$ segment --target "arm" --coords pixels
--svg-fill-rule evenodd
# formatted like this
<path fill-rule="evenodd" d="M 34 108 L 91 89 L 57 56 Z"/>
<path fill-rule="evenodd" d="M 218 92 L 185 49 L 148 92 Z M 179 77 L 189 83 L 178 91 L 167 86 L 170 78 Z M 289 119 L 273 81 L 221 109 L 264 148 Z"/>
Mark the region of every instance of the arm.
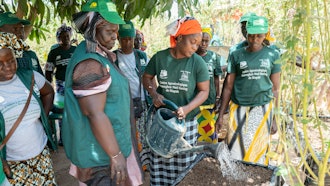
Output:
<path fill-rule="evenodd" d="M 274 100 L 275 108 L 278 108 L 279 104 L 278 97 L 278 93 L 280 86 L 280 72 L 272 74 L 271 74 L 270 78 L 273 84 L 272 91 L 274 96 Z M 277 131 L 277 126 L 275 117 L 274 116 L 272 125 L 271 130 L 271 134 L 275 134 Z"/>
<path fill-rule="evenodd" d="M 52 73 L 54 72 L 50 71 L 47 71 L 46 69 L 45 74 L 45 76 L 47 80 L 51 83 L 52 81 Z"/>
<path fill-rule="evenodd" d="M 234 83 L 236 76 L 236 74 L 234 73 L 230 73 L 229 75 L 228 73 L 225 79 L 224 85 L 221 96 L 221 103 L 219 111 L 219 115 L 217 120 L 216 123 L 216 131 L 220 130 L 221 126 L 221 125 L 223 122 L 223 116 L 229 104 L 230 99 Z"/>
<path fill-rule="evenodd" d="M 47 80 L 51 83 L 52 83 L 52 76 L 55 66 L 55 57 L 54 59 L 53 54 L 52 50 L 51 50 L 48 55 L 46 64 L 45 65 L 45 76 Z"/>
<path fill-rule="evenodd" d="M 78 90 L 82 90 L 86 91 L 85 87 L 89 87 L 91 88 L 100 85 L 105 85 L 104 87 L 92 93 L 88 92 L 80 93 L 78 95 L 78 100 L 81 111 L 89 120 L 90 124 L 93 134 L 98 142 L 105 152 L 109 157 L 111 166 L 111 178 L 114 178 L 116 174 L 120 177 L 116 177 L 117 183 L 126 179 L 127 175 L 126 161 L 124 157 L 120 152 L 120 149 L 116 138 L 114 132 L 111 121 L 108 117 L 104 112 L 107 97 L 105 92 L 111 84 L 111 77 L 108 70 L 102 66 L 99 62 L 92 59 L 88 59 L 81 62 L 76 66 L 72 77 L 73 81 L 73 91 L 77 93 Z M 87 68 L 91 66 L 95 68 Z M 120 174 L 116 173 L 120 172 Z"/>
<path fill-rule="evenodd" d="M 165 104 L 161 101 L 164 99 L 163 95 L 159 94 L 156 90 L 157 90 L 157 85 L 156 80 L 154 75 L 149 75 L 151 74 L 144 73 L 142 77 L 143 84 L 144 88 L 148 91 L 151 97 L 152 97 L 153 103 L 156 106 L 154 107 L 159 107 L 163 105 Z"/>
<path fill-rule="evenodd" d="M 216 92 L 216 98 L 220 98 L 220 79 L 218 75 L 214 75 L 214 80 Z"/>
<path fill-rule="evenodd" d="M 53 106 L 54 95 L 54 91 L 52 85 L 47 81 L 46 80 L 44 85 L 40 90 L 40 97 L 43 104 L 43 107 L 45 111 L 46 115 L 48 115 Z"/>
<path fill-rule="evenodd" d="M 122 177 L 116 180 L 125 180 L 128 174 L 127 173 L 126 161 L 123 155 L 119 154 L 120 150 L 114 132 L 111 122 L 107 116 L 104 112 L 104 110 L 106 99 L 106 92 L 101 93 L 84 97 L 78 99 L 79 103 L 82 113 L 88 117 L 92 131 L 95 137 L 101 146 L 108 155 L 111 162 L 111 178 L 113 179 L 118 171 Z"/>
<path fill-rule="evenodd" d="M 214 106 L 215 112 L 219 112 L 218 111 L 220 104 L 220 77 L 218 75 L 214 75 L 214 80 L 216 92 L 216 96 Z"/>

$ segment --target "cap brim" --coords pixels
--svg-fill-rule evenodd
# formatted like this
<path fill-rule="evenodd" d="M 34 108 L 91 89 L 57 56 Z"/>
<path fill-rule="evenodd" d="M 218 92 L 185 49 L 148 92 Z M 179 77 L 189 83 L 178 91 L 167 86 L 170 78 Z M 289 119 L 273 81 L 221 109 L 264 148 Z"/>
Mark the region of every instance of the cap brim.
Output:
<path fill-rule="evenodd" d="M 241 20 L 240 18 L 240 23 L 245 22 L 249 21 L 248 20 L 248 18 L 242 18 Z"/>
<path fill-rule="evenodd" d="M 31 24 L 30 21 L 26 20 L 24 20 L 20 19 L 19 22 L 20 22 L 24 25 L 30 25 Z"/>
<path fill-rule="evenodd" d="M 7 24 L 15 24 L 20 23 L 24 25 L 30 25 L 31 24 L 30 21 L 17 18 L 10 18 L 12 19 L 7 19 L 7 21 L 6 22 L 2 22 L 2 24 L 0 26 Z"/>
<path fill-rule="evenodd" d="M 119 13 L 113 12 L 108 12 L 104 13 L 100 12 L 100 13 L 104 19 L 113 24 L 126 24 L 124 20 L 123 22 L 123 19 L 117 14 Z"/>
<path fill-rule="evenodd" d="M 247 28 L 247 33 L 250 34 L 266 34 L 268 32 L 268 28 L 262 28 L 258 27 L 260 28 Z"/>

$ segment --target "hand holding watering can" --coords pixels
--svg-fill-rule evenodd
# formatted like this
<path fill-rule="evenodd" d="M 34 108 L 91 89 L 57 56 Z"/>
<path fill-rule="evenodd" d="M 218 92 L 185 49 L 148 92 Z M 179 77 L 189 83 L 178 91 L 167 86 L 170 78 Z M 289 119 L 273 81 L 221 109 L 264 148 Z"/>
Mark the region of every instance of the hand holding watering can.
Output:
<path fill-rule="evenodd" d="M 162 106 L 169 106 L 173 110 L 176 115 L 178 119 L 183 120 L 181 119 L 185 119 L 186 115 L 191 111 L 188 111 L 187 106 L 177 107 L 174 103 L 170 101 L 165 99 L 163 95 L 156 93 L 153 97 L 153 103 L 156 108 L 158 108 Z"/>
<path fill-rule="evenodd" d="M 200 152 L 205 151 L 209 153 L 214 157 L 218 157 L 219 150 L 222 143 L 215 144 L 211 144 L 196 146 L 191 146 L 183 137 L 186 131 L 185 121 L 183 119 L 179 119 L 183 117 L 178 115 L 179 107 L 174 103 L 168 100 L 164 99 L 161 104 L 169 108 L 159 108 L 156 112 L 153 118 L 151 125 L 147 131 L 146 140 L 148 144 L 152 151 L 163 157 L 170 158 L 177 154 L 182 154 L 194 152 Z"/>

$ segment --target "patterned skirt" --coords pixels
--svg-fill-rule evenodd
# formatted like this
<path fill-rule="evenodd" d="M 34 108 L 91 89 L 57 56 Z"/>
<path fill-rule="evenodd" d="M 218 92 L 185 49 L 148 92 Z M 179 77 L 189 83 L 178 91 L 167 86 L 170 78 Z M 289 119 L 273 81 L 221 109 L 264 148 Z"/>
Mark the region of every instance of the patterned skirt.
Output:
<path fill-rule="evenodd" d="M 231 102 L 230 105 L 230 117 L 228 127 L 228 132 L 227 139 L 228 147 L 231 152 L 231 156 L 235 159 L 259 164 L 268 165 L 269 161 L 266 155 L 269 149 L 270 139 L 270 130 L 272 119 L 272 102 L 261 106 L 247 107 L 249 106 L 241 106 Z"/>
<path fill-rule="evenodd" d="M 10 184 L 20 186 L 22 185 L 27 186 L 40 186 L 38 185 L 47 186 L 52 186 L 57 185 L 55 181 L 55 176 L 52 164 L 50 153 L 48 147 L 45 147 L 43 151 L 40 154 L 33 158 L 23 161 L 8 161 L 8 163 L 10 167 L 13 174 L 13 179 L 9 179 Z"/>
<path fill-rule="evenodd" d="M 200 112 L 197 116 L 198 126 L 198 141 L 200 142 L 204 142 L 213 143 L 213 144 L 218 142 L 217 133 L 215 130 L 215 125 L 217 118 L 217 116 L 214 109 L 214 105 L 213 104 L 211 105 L 200 106 Z"/>
<path fill-rule="evenodd" d="M 141 117 L 136 120 L 136 137 L 138 145 L 138 150 L 140 158 L 143 168 L 143 170 L 146 170 L 149 163 L 149 161 L 148 154 L 150 150 L 146 141 L 147 120 L 148 115 L 148 111 L 147 106 L 145 100 L 142 105 L 144 110 L 142 114 L 141 113 Z"/>
<path fill-rule="evenodd" d="M 150 185 L 152 186 L 169 185 L 173 185 L 177 180 L 175 179 L 181 178 L 186 174 L 191 167 L 191 165 L 195 163 L 197 155 L 193 153 L 189 153 L 180 155 L 176 155 L 171 158 L 165 158 L 156 154 L 152 151 L 149 152 L 150 164 L 149 168 L 150 172 Z M 197 120 L 195 119 L 191 121 L 185 121 L 186 127 L 187 127 L 187 131 L 184 136 L 184 138 L 190 145 L 195 146 L 197 141 Z"/>

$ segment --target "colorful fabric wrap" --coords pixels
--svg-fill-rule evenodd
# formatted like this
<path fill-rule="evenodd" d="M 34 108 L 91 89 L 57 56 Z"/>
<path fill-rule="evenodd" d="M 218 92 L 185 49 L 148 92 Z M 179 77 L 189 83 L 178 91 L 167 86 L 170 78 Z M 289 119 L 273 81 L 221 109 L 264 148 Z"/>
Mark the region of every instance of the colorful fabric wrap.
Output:
<path fill-rule="evenodd" d="M 58 43 L 59 43 L 61 42 L 60 37 L 61 33 L 64 32 L 69 32 L 70 38 L 72 37 L 72 28 L 70 26 L 66 26 L 65 22 L 64 24 L 60 25 L 62 26 L 58 28 L 56 32 L 56 38 Z"/>
<path fill-rule="evenodd" d="M 208 27 L 209 28 L 202 28 L 202 33 L 206 33 L 209 34 L 211 40 L 213 36 L 212 31 L 212 29 Z"/>
<path fill-rule="evenodd" d="M 217 119 L 217 116 L 214 109 L 213 110 L 214 106 L 213 104 L 210 105 L 200 106 L 200 112 L 197 116 L 198 128 L 198 133 L 197 138 L 199 142 L 217 143 L 218 142 L 217 135 L 215 128 L 215 124 Z"/>
<path fill-rule="evenodd" d="M 23 56 L 23 51 L 29 49 L 28 45 L 22 40 L 17 38 L 16 35 L 12 34 L 13 33 L 0 32 L 0 49 L 7 48 L 12 49 L 16 58 L 22 58 Z"/>
<path fill-rule="evenodd" d="M 242 160 L 246 162 L 259 163 L 257 164 L 268 165 L 269 163 L 269 159 L 266 155 L 269 150 L 270 140 L 270 131 L 272 119 L 273 103 L 271 102 L 264 105 L 251 107 L 247 106 L 241 106 L 234 103 L 230 101 L 230 117 L 228 127 L 228 132 L 227 139 L 228 147 L 231 152 L 231 157 L 238 160 Z"/>
<path fill-rule="evenodd" d="M 167 26 L 167 34 L 171 35 L 170 36 L 170 44 L 172 48 L 175 47 L 177 42 L 176 39 L 179 35 L 188 35 L 193 34 L 202 33 L 202 29 L 200 23 L 195 19 L 191 17 L 186 17 L 182 19 L 180 19 Z"/>
<path fill-rule="evenodd" d="M 266 35 L 266 39 L 270 42 L 275 42 L 276 40 L 276 39 L 272 31 L 270 30 L 272 29 L 269 29 Z"/>
<path fill-rule="evenodd" d="M 9 179 L 9 182 L 13 185 L 24 185 L 28 186 L 33 185 L 57 185 L 55 179 L 55 174 L 54 172 L 50 154 L 49 149 L 46 147 L 40 154 L 33 158 L 27 160 L 21 161 L 8 161 L 8 163 L 13 173 L 13 179 Z"/>

